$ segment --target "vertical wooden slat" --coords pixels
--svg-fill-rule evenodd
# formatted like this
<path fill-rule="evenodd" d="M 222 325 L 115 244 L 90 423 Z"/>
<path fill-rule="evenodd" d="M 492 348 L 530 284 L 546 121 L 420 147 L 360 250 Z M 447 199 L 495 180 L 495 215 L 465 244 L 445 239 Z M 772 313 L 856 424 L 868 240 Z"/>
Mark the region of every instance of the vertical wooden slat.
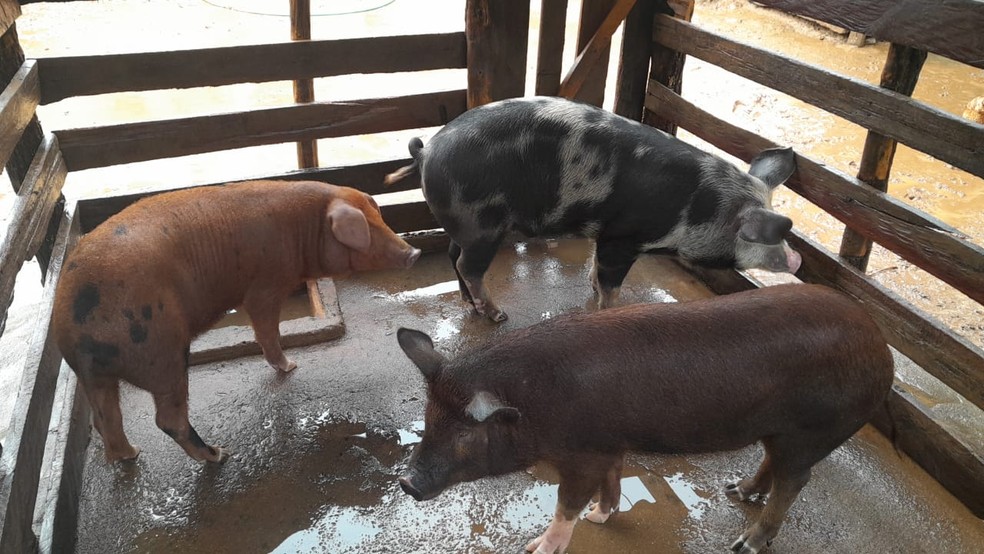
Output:
<path fill-rule="evenodd" d="M 881 86 L 907 96 L 911 95 L 917 83 L 920 71 L 927 56 L 925 51 L 892 43 L 881 78 Z M 887 191 L 889 178 L 897 144 L 895 140 L 869 130 L 866 138 L 857 178 L 873 188 L 883 192 Z M 847 226 L 844 231 L 839 253 L 844 260 L 862 271 L 866 270 L 873 242 Z"/>
<path fill-rule="evenodd" d="M 652 49 L 652 55 L 650 79 L 658 82 L 678 94 L 682 92 L 682 75 L 686 56 L 654 42 Z M 657 9 L 666 13 L 673 13 L 676 18 L 689 22 L 692 18 L 694 7 L 694 0 L 657 0 Z M 647 109 L 643 116 L 644 123 L 660 129 L 671 134 L 676 134 L 677 126 L 670 120 L 655 114 Z"/>
<path fill-rule="evenodd" d="M 538 95 L 555 96 L 558 92 L 562 70 L 563 54 L 565 41 L 566 19 L 568 0 L 542 0 L 541 6 L 535 92 Z"/>
<path fill-rule="evenodd" d="M 584 52 L 593 37 L 615 4 L 615 0 L 582 0 L 576 50 L 579 56 Z M 600 58 L 586 77 L 584 85 L 574 97 L 574 99 L 598 106 L 603 104 L 607 75 L 610 44 L 604 47 L 598 54 Z"/>
<path fill-rule="evenodd" d="M 528 43 L 530 2 L 505 2 L 494 0 L 466 0 L 466 29 L 468 81 L 467 106 L 471 108 L 500 99 L 522 96 L 525 92 L 526 62 Z"/>
<path fill-rule="evenodd" d="M 597 67 L 604 64 L 604 80 L 607 80 L 607 66 L 612 36 L 635 4 L 637 0 L 617 0 L 586 45 L 580 52 L 571 68 L 565 76 L 559 87 L 558 95 L 567 98 L 576 98 Z M 602 86 L 602 101 L 604 93 L 604 86 Z"/>
<path fill-rule="evenodd" d="M 5 163 L 20 141 L 23 132 L 33 119 L 35 111 L 40 101 L 40 91 L 37 64 L 33 59 L 25 62 L 0 93 L 0 163 Z"/>
<path fill-rule="evenodd" d="M 639 0 L 635 5 L 625 20 L 616 84 L 614 108 L 614 113 L 636 121 L 641 121 L 643 113 L 650 63 L 653 26 L 656 4 L 653 0 Z"/>
<path fill-rule="evenodd" d="M 290 0 L 291 39 L 295 41 L 302 40 L 311 40 L 311 19 L 310 0 Z M 316 139 L 305 141 L 297 142 L 298 169 L 318 167 L 319 163 Z M 313 79 L 299 79 L 293 81 L 293 91 L 295 103 L 309 103 L 315 100 Z"/>
<path fill-rule="evenodd" d="M 14 25 L 14 23 L 21 13 L 20 3 L 15 0 L 0 0 L 0 34 L 4 33 Z"/>

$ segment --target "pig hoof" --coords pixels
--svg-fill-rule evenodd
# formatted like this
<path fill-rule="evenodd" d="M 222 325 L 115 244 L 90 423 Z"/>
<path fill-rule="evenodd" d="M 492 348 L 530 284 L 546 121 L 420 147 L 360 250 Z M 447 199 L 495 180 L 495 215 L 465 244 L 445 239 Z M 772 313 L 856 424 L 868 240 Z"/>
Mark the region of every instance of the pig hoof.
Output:
<path fill-rule="evenodd" d="M 605 523 L 609 519 L 613 512 L 614 511 L 604 512 L 602 511 L 600 503 L 592 503 L 589 507 L 591 511 L 585 515 L 585 519 L 594 523 L 601 524 Z"/>
<path fill-rule="evenodd" d="M 738 483 L 731 483 L 725 486 L 725 493 L 727 496 L 735 498 L 740 501 L 744 501 L 748 498 L 745 494 L 740 487 Z"/>
<path fill-rule="evenodd" d="M 138 457 L 141 451 L 139 447 L 133 445 L 130 452 L 126 452 L 119 454 L 111 453 L 107 451 L 105 454 L 107 461 L 111 463 L 119 461 L 122 462 L 126 462 L 135 461 Z"/>
<path fill-rule="evenodd" d="M 508 319 L 508 315 L 506 313 L 499 310 L 495 310 L 486 316 L 493 321 L 497 323 L 505 321 Z"/>
<path fill-rule="evenodd" d="M 228 450 L 221 447 L 214 447 L 210 449 L 214 451 L 214 455 L 211 454 L 206 456 L 203 461 L 213 463 L 223 463 L 229 458 L 230 454 Z"/>
<path fill-rule="evenodd" d="M 271 363 L 272 367 L 277 370 L 285 373 L 290 372 L 297 368 L 297 364 L 293 361 L 284 357 L 284 360 L 280 362 L 275 363 Z"/>

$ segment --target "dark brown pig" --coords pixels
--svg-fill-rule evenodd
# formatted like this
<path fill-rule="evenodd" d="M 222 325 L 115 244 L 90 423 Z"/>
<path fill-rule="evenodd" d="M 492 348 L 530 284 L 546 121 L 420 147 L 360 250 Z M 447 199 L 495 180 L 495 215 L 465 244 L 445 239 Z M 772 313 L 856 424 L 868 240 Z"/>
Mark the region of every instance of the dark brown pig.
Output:
<path fill-rule="evenodd" d="M 766 455 L 756 475 L 728 486 L 725 492 L 741 501 L 766 492 L 771 496 L 759 519 L 739 536 L 731 548 L 743 554 L 759 553 L 776 535 L 788 509 L 810 477 L 811 468 L 851 436 L 885 403 L 893 378 L 893 360 L 878 327 L 859 305 L 837 292 L 815 285 L 786 285 L 680 304 L 633 305 L 589 314 L 567 315 L 504 335 L 489 344 L 451 360 L 436 351 L 426 333 L 400 328 L 397 338 L 403 350 L 425 376 L 428 388 L 424 436 L 410 457 L 408 473 L 399 479 L 403 490 L 418 500 L 432 499 L 452 484 L 520 470 L 541 461 L 554 465 L 560 473 L 557 510 L 547 531 L 528 545 L 526 550 L 549 554 L 567 549 L 577 516 L 598 490 L 601 498 L 586 518 L 601 524 L 619 504 L 622 460 L 628 450 L 678 454 L 731 450 L 761 441 Z"/>
<path fill-rule="evenodd" d="M 222 461 L 223 450 L 206 444 L 189 423 L 187 367 L 191 340 L 214 324 L 229 309 L 239 307 L 249 315 L 257 341 L 271 366 L 285 372 L 297 366 L 283 354 L 279 339 L 279 316 L 282 302 L 306 280 L 327 276 L 343 276 L 354 271 L 411 266 L 420 254 L 389 229 L 372 197 L 356 190 L 317 182 L 259 181 L 174 191 L 144 199 L 113 216 L 83 238 L 67 259 L 56 291 L 53 325 L 59 348 L 81 382 L 93 410 L 93 422 L 104 441 L 107 460 L 135 459 L 140 450 L 130 444 L 123 430 L 118 391 L 119 378 L 152 393 L 156 406 L 156 424 L 197 460 Z"/>

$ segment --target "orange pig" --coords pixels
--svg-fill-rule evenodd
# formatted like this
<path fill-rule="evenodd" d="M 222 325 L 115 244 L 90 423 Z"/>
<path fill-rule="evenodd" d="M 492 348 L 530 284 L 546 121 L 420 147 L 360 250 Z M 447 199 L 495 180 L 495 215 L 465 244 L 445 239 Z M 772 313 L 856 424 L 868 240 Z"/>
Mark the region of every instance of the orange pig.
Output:
<path fill-rule="evenodd" d="M 286 373 L 297 366 L 283 354 L 279 339 L 279 316 L 282 303 L 305 280 L 366 270 L 410 267 L 421 254 L 386 226 L 372 197 L 354 189 L 314 182 L 257 181 L 174 191 L 146 198 L 115 215 L 82 238 L 67 259 L 56 291 L 53 325 L 59 349 L 80 380 L 93 410 L 93 421 L 104 442 L 108 461 L 133 459 L 140 453 L 124 434 L 119 401 L 119 378 L 150 392 L 156 404 L 156 424 L 196 460 L 223 461 L 223 450 L 205 443 L 189 423 L 187 370 L 191 341 L 234 307 L 249 314 L 256 338 L 271 366 Z"/>

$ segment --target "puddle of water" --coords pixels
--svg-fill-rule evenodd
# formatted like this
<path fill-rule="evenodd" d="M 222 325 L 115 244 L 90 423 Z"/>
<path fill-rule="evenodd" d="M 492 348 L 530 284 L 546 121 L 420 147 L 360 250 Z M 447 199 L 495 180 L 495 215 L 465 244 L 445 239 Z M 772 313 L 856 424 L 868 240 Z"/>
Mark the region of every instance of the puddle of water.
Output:
<path fill-rule="evenodd" d="M 421 439 L 424 429 L 424 420 L 419 420 L 411 423 L 410 430 L 398 429 L 399 444 L 402 446 L 407 446 L 419 443 Z"/>
<path fill-rule="evenodd" d="M 692 484 L 685 479 L 682 473 L 677 473 L 671 476 L 665 476 L 664 479 L 686 508 L 691 518 L 696 520 L 700 520 L 709 506 L 708 500 L 699 495 Z"/>
<path fill-rule="evenodd" d="M 459 286 L 457 280 L 452 280 L 412 290 L 400 292 L 394 295 L 389 295 L 393 300 L 403 301 L 422 298 L 432 297 L 459 291 Z M 387 295 L 378 295 L 376 297 L 387 297 Z"/>
<path fill-rule="evenodd" d="M 619 507 L 619 512 L 627 512 L 633 508 L 638 502 L 647 502 L 653 505 L 656 501 L 653 495 L 638 476 L 621 478 L 621 497 Z"/>
<path fill-rule="evenodd" d="M 367 510 L 345 507 L 330 507 L 324 516 L 310 528 L 295 533 L 289 537 L 276 548 L 270 554 L 292 554 L 304 552 L 338 552 L 356 547 L 377 536 L 382 529 L 371 513 L 362 513 Z"/>

